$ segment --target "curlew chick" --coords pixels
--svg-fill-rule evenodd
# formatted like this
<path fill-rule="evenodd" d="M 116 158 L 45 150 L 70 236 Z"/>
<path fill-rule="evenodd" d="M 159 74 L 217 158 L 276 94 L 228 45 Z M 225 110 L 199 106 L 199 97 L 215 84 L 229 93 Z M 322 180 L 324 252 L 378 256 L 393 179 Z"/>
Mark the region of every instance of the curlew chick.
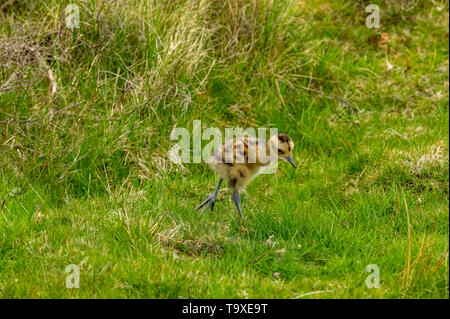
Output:
<path fill-rule="evenodd" d="M 208 195 L 206 199 L 196 208 L 197 210 L 203 207 L 202 212 L 207 206 L 213 211 L 218 191 L 223 180 L 228 181 L 230 186 L 233 190 L 232 197 L 238 211 L 241 219 L 243 219 L 239 193 L 249 184 L 251 180 L 259 174 L 261 170 L 268 166 L 275 161 L 282 160 L 289 162 L 295 168 L 297 168 L 292 158 L 292 153 L 294 146 L 292 139 L 285 134 L 279 134 L 273 136 L 265 143 L 253 137 L 239 137 L 228 140 L 212 154 L 209 160 L 210 167 L 218 174 L 220 178 L 213 194 Z"/>

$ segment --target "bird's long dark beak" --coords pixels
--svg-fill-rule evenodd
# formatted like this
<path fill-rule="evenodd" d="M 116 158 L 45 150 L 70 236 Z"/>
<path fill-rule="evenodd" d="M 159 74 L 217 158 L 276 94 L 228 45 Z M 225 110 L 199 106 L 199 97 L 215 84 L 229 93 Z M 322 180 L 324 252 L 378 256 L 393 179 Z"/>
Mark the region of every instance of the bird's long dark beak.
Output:
<path fill-rule="evenodd" d="M 294 168 L 298 168 L 297 167 L 294 162 L 291 156 L 287 156 L 286 159 Z"/>

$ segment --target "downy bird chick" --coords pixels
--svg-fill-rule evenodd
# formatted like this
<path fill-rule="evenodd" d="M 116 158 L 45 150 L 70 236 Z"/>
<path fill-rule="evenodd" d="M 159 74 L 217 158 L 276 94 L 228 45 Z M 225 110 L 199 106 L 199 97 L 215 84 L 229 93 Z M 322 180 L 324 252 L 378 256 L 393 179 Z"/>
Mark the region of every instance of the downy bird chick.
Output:
<path fill-rule="evenodd" d="M 228 140 L 212 154 L 209 160 L 210 167 L 218 174 L 220 178 L 213 194 L 208 195 L 206 199 L 196 208 L 197 210 L 203 207 L 202 212 L 207 206 L 213 211 L 218 191 L 223 180 L 228 181 L 233 192 L 232 197 L 238 211 L 241 219 L 243 218 L 240 200 L 240 193 L 250 182 L 255 177 L 266 167 L 273 162 L 281 159 L 288 162 L 295 168 L 297 168 L 292 158 L 292 153 L 294 146 L 292 139 L 287 134 L 279 134 L 273 136 L 265 143 L 254 137 L 238 137 Z"/>

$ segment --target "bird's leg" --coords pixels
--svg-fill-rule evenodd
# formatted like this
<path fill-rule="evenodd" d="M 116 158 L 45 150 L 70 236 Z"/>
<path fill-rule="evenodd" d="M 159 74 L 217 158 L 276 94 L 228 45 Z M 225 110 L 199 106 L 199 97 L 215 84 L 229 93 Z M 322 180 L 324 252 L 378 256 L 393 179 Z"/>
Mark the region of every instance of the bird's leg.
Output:
<path fill-rule="evenodd" d="M 232 197 L 234 201 L 240 216 L 241 220 L 245 219 L 243 217 L 241 206 L 240 199 L 240 197 L 239 192 L 235 189 L 233 192 Z"/>
<path fill-rule="evenodd" d="M 212 196 L 210 207 L 212 213 L 213 212 L 216 199 L 219 189 L 223 180 L 224 179 L 220 178 L 218 183 Z"/>
<path fill-rule="evenodd" d="M 214 206 L 219 189 L 223 180 L 224 179 L 220 178 L 218 183 L 213 194 L 207 196 L 206 200 L 199 205 L 196 209 L 197 210 L 203 207 L 204 207 L 201 212 L 201 215 L 206 207 L 210 207 L 212 213 L 214 209 Z"/>

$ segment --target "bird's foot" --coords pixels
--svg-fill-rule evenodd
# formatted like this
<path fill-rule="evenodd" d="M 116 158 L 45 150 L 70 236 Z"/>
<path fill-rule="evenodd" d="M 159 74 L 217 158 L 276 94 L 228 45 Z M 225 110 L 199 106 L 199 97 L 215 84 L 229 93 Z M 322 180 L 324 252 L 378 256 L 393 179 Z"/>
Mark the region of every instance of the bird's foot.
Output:
<path fill-rule="evenodd" d="M 211 210 L 212 213 L 214 211 L 214 207 L 216 199 L 216 195 L 215 197 L 214 194 L 210 194 L 209 196 L 208 194 L 206 200 L 201 203 L 196 209 L 197 210 L 203 207 L 201 214 L 203 214 L 204 210 L 209 207 Z"/>

